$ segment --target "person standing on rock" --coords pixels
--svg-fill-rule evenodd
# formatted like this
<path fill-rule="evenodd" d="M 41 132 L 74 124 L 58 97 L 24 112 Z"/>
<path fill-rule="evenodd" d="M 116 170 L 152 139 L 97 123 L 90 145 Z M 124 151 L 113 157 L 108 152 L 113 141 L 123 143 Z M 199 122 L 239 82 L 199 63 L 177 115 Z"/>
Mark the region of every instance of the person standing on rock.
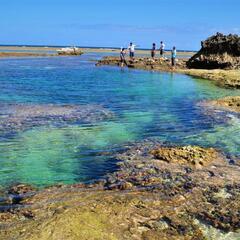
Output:
<path fill-rule="evenodd" d="M 134 45 L 131 41 L 130 44 L 128 48 L 129 52 L 130 58 L 133 59 L 135 54 L 135 49 L 136 45 Z"/>
<path fill-rule="evenodd" d="M 162 40 L 160 43 L 160 57 L 163 58 L 164 58 L 164 53 L 165 45 Z"/>
<path fill-rule="evenodd" d="M 154 42 L 152 45 L 151 53 L 151 57 L 154 59 L 155 58 L 156 50 L 156 45 Z"/>
<path fill-rule="evenodd" d="M 121 48 L 120 55 L 121 67 L 123 67 L 125 63 L 126 66 L 128 66 L 128 65 L 125 58 L 126 53 L 125 48 Z"/>
<path fill-rule="evenodd" d="M 176 58 L 177 54 L 176 47 L 174 46 L 171 52 L 171 59 L 172 67 L 175 67 L 176 63 Z"/>

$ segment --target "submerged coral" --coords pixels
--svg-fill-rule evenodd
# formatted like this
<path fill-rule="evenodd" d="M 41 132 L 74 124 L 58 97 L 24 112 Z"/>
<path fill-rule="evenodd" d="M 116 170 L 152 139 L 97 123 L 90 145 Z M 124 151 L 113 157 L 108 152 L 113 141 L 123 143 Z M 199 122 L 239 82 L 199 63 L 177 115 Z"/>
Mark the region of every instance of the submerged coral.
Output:
<path fill-rule="evenodd" d="M 56 105 L 48 104 L 44 105 L 24 104 L 12 104 L 10 105 L 0 105 L 1 114 L 0 123 L 0 131 L 11 131 L 24 130 L 30 128 L 34 126 L 39 126 L 51 124 L 56 124 L 68 122 L 91 122 L 100 121 L 104 119 L 112 117 L 113 115 L 110 111 L 100 106 L 94 105 Z"/>

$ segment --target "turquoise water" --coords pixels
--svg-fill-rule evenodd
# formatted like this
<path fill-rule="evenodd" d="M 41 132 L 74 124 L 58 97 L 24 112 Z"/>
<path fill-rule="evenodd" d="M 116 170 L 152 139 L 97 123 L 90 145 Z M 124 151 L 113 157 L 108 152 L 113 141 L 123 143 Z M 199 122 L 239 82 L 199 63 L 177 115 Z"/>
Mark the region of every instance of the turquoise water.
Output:
<path fill-rule="evenodd" d="M 96 179 L 115 169 L 114 154 L 122 148 L 123 144 L 134 142 L 148 138 L 154 138 L 179 144 L 195 144 L 216 147 L 231 156 L 240 156 L 240 127 L 239 116 L 221 113 L 213 118 L 197 105 L 203 99 L 211 99 L 231 95 L 238 95 L 239 91 L 219 88 L 208 81 L 177 74 L 149 72 L 140 70 L 126 69 L 122 70 L 116 67 L 96 67 L 92 59 L 100 58 L 102 54 L 91 54 L 78 57 L 0 59 L 0 103 L 6 109 L 0 113 L 0 119 L 10 104 L 29 104 L 33 105 L 46 104 L 60 105 L 64 104 L 79 105 L 98 105 L 112 112 L 113 117 L 93 122 L 69 122 L 56 124 L 36 125 L 14 132 L 8 130 L 0 132 L 0 185 L 6 185 L 18 182 L 28 183 L 43 186 L 59 183 L 72 183 Z"/>

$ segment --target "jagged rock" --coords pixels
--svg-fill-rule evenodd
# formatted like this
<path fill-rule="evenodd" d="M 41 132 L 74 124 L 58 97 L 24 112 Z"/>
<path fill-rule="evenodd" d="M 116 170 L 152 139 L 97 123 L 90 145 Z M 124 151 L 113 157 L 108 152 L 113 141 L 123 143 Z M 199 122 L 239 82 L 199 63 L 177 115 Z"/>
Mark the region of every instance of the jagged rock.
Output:
<path fill-rule="evenodd" d="M 240 69 L 240 37 L 237 35 L 228 34 L 230 35 L 224 35 L 220 33 L 215 34 L 217 35 L 212 36 L 206 40 L 201 43 L 202 47 L 199 52 L 189 59 L 186 65 L 190 68 L 209 69 Z"/>

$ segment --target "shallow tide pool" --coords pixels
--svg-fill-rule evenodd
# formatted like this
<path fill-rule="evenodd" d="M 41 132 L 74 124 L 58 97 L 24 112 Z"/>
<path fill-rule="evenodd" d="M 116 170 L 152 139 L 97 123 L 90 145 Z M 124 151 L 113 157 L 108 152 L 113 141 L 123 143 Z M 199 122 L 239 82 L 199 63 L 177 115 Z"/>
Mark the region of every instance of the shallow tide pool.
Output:
<path fill-rule="evenodd" d="M 194 78 L 184 75 L 176 74 L 151 72 L 131 69 L 122 69 L 115 67 L 96 67 L 92 59 L 101 58 L 101 54 L 90 54 L 76 57 L 27 58 L 7 59 L 0 59 L 0 103 L 6 111 L 8 105 L 17 104 L 90 105 L 100 106 L 112 112 L 112 118 L 90 122 L 70 122 L 58 124 L 35 125 L 17 132 L 12 132 L 8 130 L 0 132 L 0 185 L 7 185 L 19 182 L 30 183 L 41 187 L 58 183 L 75 183 L 81 181 L 90 181 L 101 177 L 115 169 L 114 154 L 121 149 L 123 145 L 148 138 L 153 138 L 182 145 L 189 144 L 216 147 L 230 156 L 240 157 L 240 125 L 239 116 L 229 113 L 221 113 L 215 118 L 198 105 L 199 101 L 206 99 L 212 99 L 232 95 L 239 95 L 240 91 L 220 88 L 209 81 Z M 4 111 L 0 113 L 0 117 L 4 116 Z"/>

